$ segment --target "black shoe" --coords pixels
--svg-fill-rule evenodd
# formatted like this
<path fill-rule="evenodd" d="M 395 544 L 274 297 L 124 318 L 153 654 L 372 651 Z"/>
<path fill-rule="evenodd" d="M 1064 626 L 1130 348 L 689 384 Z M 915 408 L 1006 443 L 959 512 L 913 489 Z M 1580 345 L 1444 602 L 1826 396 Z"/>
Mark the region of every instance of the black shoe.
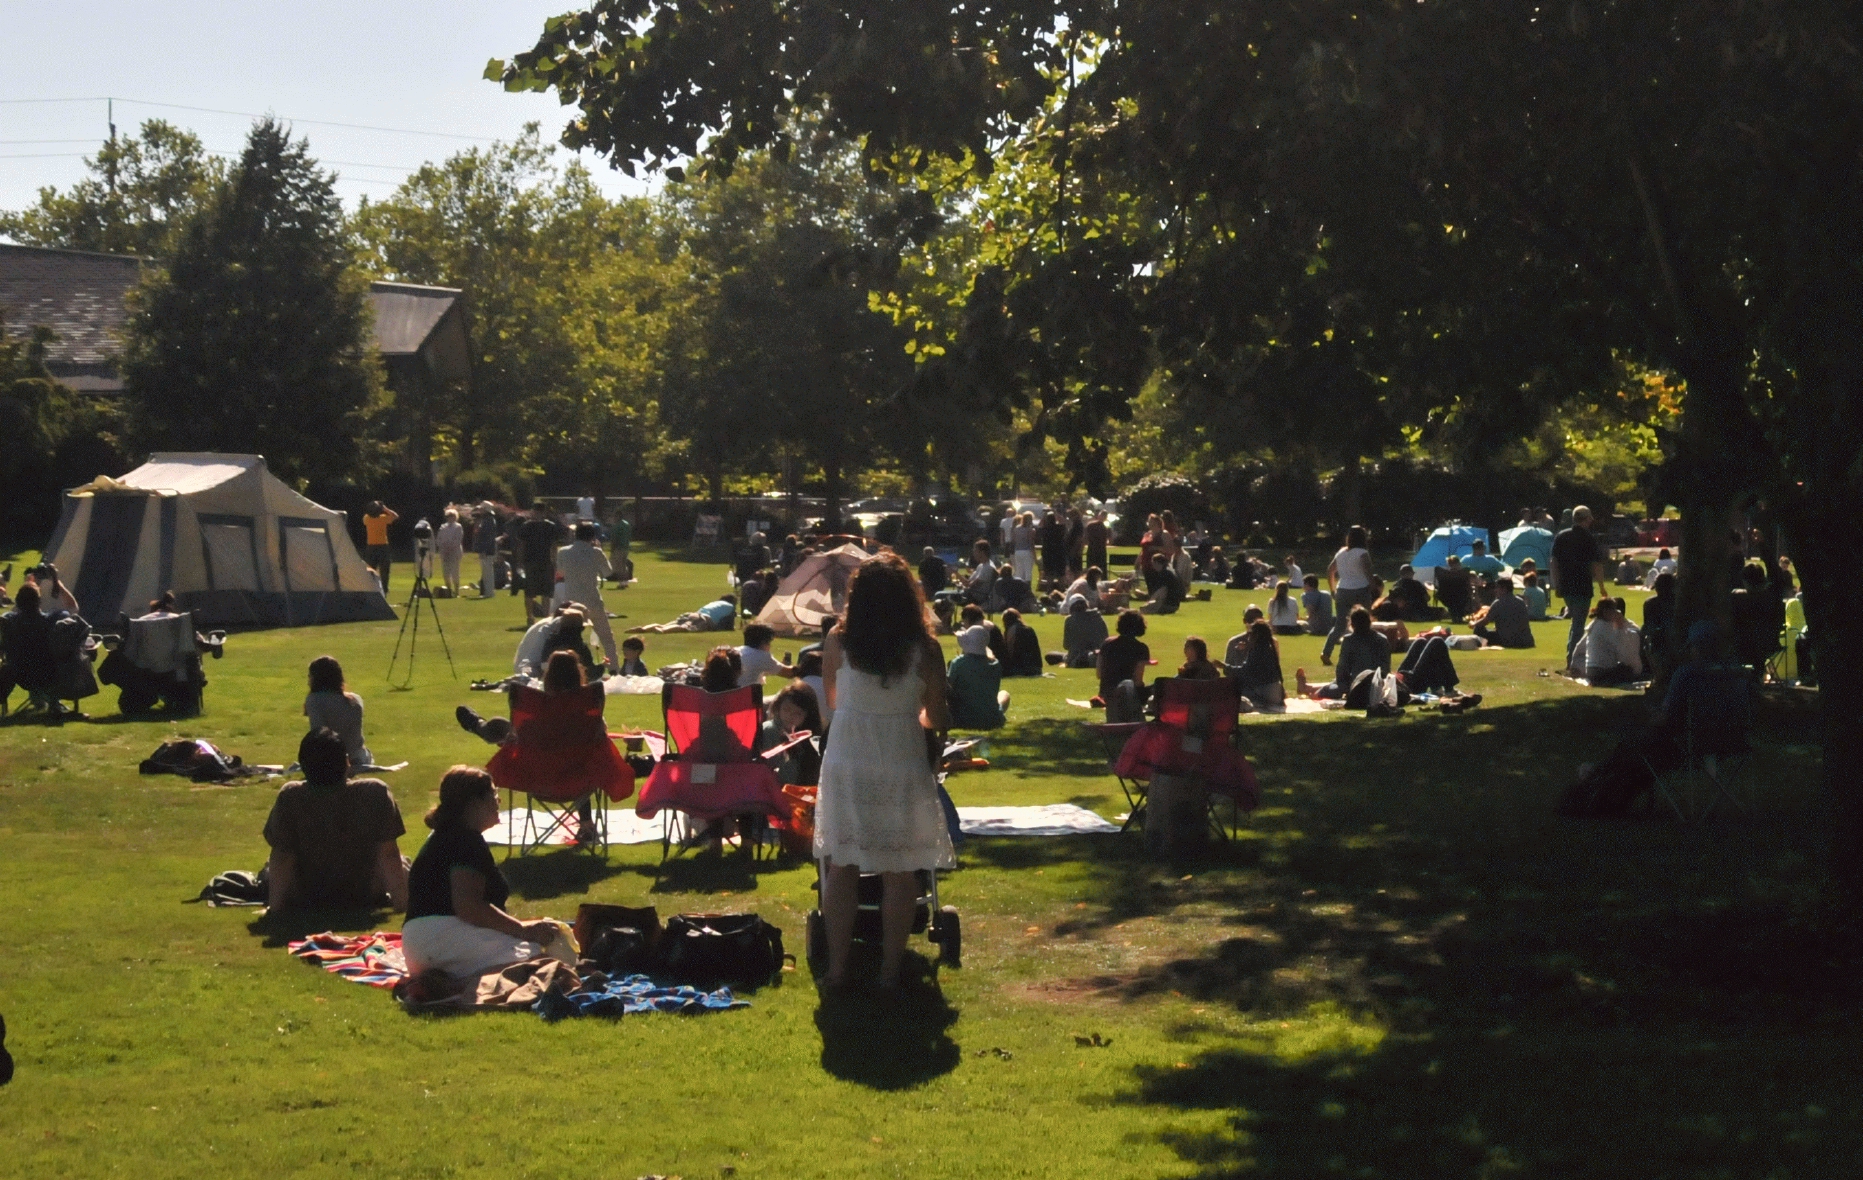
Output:
<path fill-rule="evenodd" d="M 5 1023 L 4 1018 L 0 1016 L 0 1085 L 4 1085 L 11 1081 L 14 1074 L 14 1060 L 4 1047 L 5 1035 Z"/>
<path fill-rule="evenodd" d="M 462 704 L 456 708 L 455 715 L 460 727 L 467 732 L 475 736 L 481 736 L 481 729 L 484 723 L 484 719 L 468 706 Z"/>

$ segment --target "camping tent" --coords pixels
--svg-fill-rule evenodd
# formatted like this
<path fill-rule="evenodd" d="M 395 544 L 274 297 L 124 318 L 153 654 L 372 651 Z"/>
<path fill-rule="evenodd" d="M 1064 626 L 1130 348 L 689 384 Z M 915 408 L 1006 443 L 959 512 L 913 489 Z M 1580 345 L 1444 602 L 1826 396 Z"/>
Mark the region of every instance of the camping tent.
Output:
<path fill-rule="evenodd" d="M 1550 530 L 1532 526 L 1522 526 L 1503 531 L 1498 537 L 1503 551 L 1498 555 L 1511 568 L 1517 568 L 1528 558 L 1534 559 L 1539 570 L 1549 570 L 1554 536 Z"/>
<path fill-rule="evenodd" d="M 260 456 L 205 453 L 159 453 L 120 479 L 101 478 L 66 494 L 60 522 L 45 552 L 74 593 L 85 617 L 103 626 L 123 615 L 137 616 L 164 590 L 174 590 L 181 609 L 194 612 L 197 625 L 269 627 L 396 617 L 349 536 L 343 516 L 296 493 L 271 474 Z"/>
<path fill-rule="evenodd" d="M 1424 582 L 1433 584 L 1435 567 L 1444 565 L 1451 554 L 1466 558 L 1472 553 L 1472 543 L 1479 541 L 1486 545 L 1489 540 L 1488 530 L 1460 524 L 1450 524 L 1434 529 L 1410 561 L 1417 578 Z"/>
<path fill-rule="evenodd" d="M 758 614 L 754 621 L 771 626 L 778 636 L 796 637 L 819 632 L 825 617 L 842 615 L 847 599 L 847 587 L 855 570 L 869 555 L 854 544 L 845 544 L 834 549 L 806 557 L 779 585 L 775 593 Z"/>

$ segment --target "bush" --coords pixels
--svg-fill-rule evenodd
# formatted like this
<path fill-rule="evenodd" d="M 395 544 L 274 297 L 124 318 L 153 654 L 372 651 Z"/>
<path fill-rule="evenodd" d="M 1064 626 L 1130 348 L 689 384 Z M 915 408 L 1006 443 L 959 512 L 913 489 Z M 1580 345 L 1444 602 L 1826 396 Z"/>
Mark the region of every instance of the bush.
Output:
<path fill-rule="evenodd" d="M 1120 496 L 1120 519 L 1116 541 L 1120 544 L 1136 544 L 1142 535 L 1147 516 L 1168 510 L 1173 513 L 1182 529 L 1189 530 L 1198 520 L 1207 519 L 1209 511 L 1208 497 L 1194 482 L 1178 474 L 1161 473 L 1147 476 L 1125 489 Z"/>

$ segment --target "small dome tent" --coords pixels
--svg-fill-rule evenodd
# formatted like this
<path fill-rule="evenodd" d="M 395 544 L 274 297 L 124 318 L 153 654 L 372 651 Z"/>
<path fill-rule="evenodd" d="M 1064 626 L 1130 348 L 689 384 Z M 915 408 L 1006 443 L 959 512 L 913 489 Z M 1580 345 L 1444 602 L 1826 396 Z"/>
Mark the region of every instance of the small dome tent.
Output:
<path fill-rule="evenodd" d="M 1543 571 L 1550 569 L 1551 553 L 1554 535 L 1550 530 L 1533 526 L 1521 526 L 1502 531 L 1498 537 L 1502 548 L 1498 556 L 1511 568 L 1518 568 L 1528 557 L 1535 560 L 1537 568 Z"/>
<path fill-rule="evenodd" d="M 1452 554 L 1465 558 L 1471 554 L 1473 542 L 1479 541 L 1486 546 L 1489 541 L 1489 531 L 1483 528 L 1459 524 L 1450 524 L 1434 529 L 1410 561 L 1416 576 L 1421 581 L 1433 584 L 1435 568 L 1446 564 L 1448 557 Z"/>
<path fill-rule="evenodd" d="M 84 616 L 99 625 L 145 612 L 147 602 L 169 589 L 200 626 L 261 628 L 395 618 L 394 613 L 349 536 L 344 515 L 312 502 L 270 474 L 261 456 L 180 452 L 152 454 L 148 462 L 116 480 L 105 476 L 66 494 L 60 521 L 45 553 L 74 593 Z"/>
<path fill-rule="evenodd" d="M 755 622 L 769 625 L 778 636 L 795 637 L 818 633 L 826 617 L 842 615 L 846 605 L 848 584 L 855 570 L 869 555 L 854 544 L 845 544 L 836 548 L 804 558 L 794 571 L 781 581 L 776 591 L 756 617 Z"/>

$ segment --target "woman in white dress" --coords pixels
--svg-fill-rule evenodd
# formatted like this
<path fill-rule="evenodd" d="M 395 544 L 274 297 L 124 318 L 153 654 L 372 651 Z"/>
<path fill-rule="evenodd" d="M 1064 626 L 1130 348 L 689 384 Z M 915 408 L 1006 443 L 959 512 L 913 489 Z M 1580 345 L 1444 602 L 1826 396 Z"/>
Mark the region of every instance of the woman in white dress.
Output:
<path fill-rule="evenodd" d="M 834 988 L 846 983 L 857 905 L 858 876 L 863 871 L 883 876 L 881 986 L 897 986 L 917 893 L 915 872 L 955 866 L 955 859 L 928 754 L 925 732 L 949 726 L 943 654 L 927 623 L 924 599 L 916 576 L 901 558 L 890 552 L 863 561 L 852 578 L 842 622 L 826 637 L 823 650 L 823 697 L 835 714 L 822 761 L 813 850 L 822 867 L 824 915 L 828 941 L 828 969 L 822 984 Z"/>
<path fill-rule="evenodd" d="M 1036 529 L 1032 513 L 1025 512 L 1019 516 L 1012 534 L 1013 546 L 1012 567 L 1016 577 L 1034 587 Z"/>

